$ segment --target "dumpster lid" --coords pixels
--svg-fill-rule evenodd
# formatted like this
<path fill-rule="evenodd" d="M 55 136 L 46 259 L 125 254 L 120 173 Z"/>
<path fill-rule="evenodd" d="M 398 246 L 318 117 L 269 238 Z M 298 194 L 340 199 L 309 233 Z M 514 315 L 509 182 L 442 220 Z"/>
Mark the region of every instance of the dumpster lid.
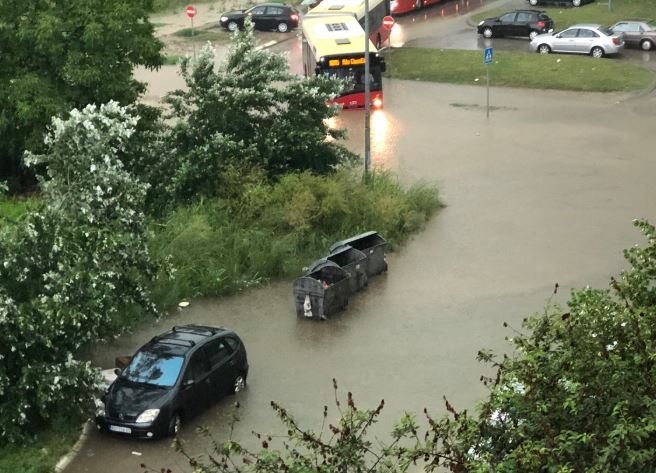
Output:
<path fill-rule="evenodd" d="M 368 231 L 350 238 L 336 242 L 330 247 L 329 252 L 331 254 L 337 249 L 342 246 L 346 246 L 355 241 L 367 238 L 376 235 L 381 239 L 381 242 L 386 242 L 383 238 L 379 236 L 377 231 Z"/>
<path fill-rule="evenodd" d="M 338 269 L 343 271 L 341 267 L 337 264 L 324 258 L 322 258 L 312 263 L 304 274 L 306 276 L 325 268 L 330 267 Z"/>

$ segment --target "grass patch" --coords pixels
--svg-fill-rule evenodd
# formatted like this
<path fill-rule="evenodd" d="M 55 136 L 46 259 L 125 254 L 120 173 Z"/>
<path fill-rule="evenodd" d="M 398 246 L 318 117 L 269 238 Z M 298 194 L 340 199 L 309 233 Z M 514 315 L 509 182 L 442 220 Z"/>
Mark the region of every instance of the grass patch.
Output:
<path fill-rule="evenodd" d="M 230 37 L 230 33 L 226 31 L 222 30 L 217 30 L 199 29 L 195 28 L 193 32 L 193 36 L 195 40 L 202 41 L 227 41 Z M 192 37 L 192 28 L 184 28 L 173 33 L 174 36 L 191 39 Z"/>
<path fill-rule="evenodd" d="M 155 28 L 163 27 L 168 25 L 168 23 L 160 22 L 152 22 L 151 25 Z"/>
<path fill-rule="evenodd" d="M 163 65 L 176 65 L 180 62 L 179 61 L 184 57 L 180 55 L 167 55 L 163 57 Z"/>
<path fill-rule="evenodd" d="M 8 198 L 6 199 L 0 198 L 0 224 L 11 224 L 16 222 L 24 215 L 38 206 L 39 200 L 30 196 L 29 198 Z"/>
<path fill-rule="evenodd" d="M 169 11 L 179 9 L 182 11 L 190 4 L 188 0 L 154 0 L 153 5 L 153 12 L 160 12 Z M 196 0 L 192 3 L 197 4 L 206 3 L 210 3 L 214 0 Z"/>
<path fill-rule="evenodd" d="M 82 419 L 61 418 L 54 421 L 51 427 L 41 430 L 31 442 L 21 445 L 7 445 L 0 447 L 0 473 L 52 473 L 54 466 L 61 456 L 67 453 L 80 436 Z"/>
<path fill-rule="evenodd" d="M 241 198 L 215 200 L 177 209 L 163 224 L 154 224 L 155 235 L 149 245 L 154 258 L 165 259 L 169 254 L 176 272 L 174 280 L 161 278 L 154 290 L 155 299 L 163 306 L 169 306 L 184 298 L 230 294 L 278 278 L 291 278 L 299 275 L 302 267 L 326 254 L 328 248 L 334 242 L 368 230 L 376 230 L 394 246 L 422 227 L 439 206 L 436 188 L 418 185 L 406 190 L 389 173 L 377 174 L 372 184 L 365 184 L 350 171 L 342 171 L 332 176 L 317 176 L 306 174 L 285 175 L 278 183 L 253 185 Z"/>
<path fill-rule="evenodd" d="M 653 73 L 641 67 L 610 59 L 597 60 L 586 56 L 573 56 L 557 54 L 546 55 L 499 51 L 495 53 L 495 62 L 490 67 L 490 84 L 496 86 L 600 92 L 629 91 L 644 89 L 650 85 L 654 77 Z M 481 51 L 470 51 L 415 48 L 402 48 L 391 51 L 392 58 L 388 63 L 387 75 L 394 78 L 459 84 L 484 85 L 486 72 Z"/>
<path fill-rule="evenodd" d="M 581 23 L 594 23 L 609 26 L 620 20 L 637 18 L 652 19 L 656 18 L 656 7 L 653 0 L 614 0 L 612 4 L 612 11 L 608 12 L 608 6 L 606 2 L 602 3 L 596 2 L 576 8 L 570 7 L 552 7 L 541 5 L 532 8 L 543 10 L 554 20 L 556 31 L 562 30 L 574 24 Z M 471 17 L 473 22 L 477 23 L 484 19 L 498 16 L 511 9 L 495 9 L 476 14 Z"/>

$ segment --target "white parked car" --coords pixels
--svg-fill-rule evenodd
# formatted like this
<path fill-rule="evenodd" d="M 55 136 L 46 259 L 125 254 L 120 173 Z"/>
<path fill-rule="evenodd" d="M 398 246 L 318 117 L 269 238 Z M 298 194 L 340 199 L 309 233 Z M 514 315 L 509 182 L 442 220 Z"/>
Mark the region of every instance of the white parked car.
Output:
<path fill-rule="evenodd" d="M 624 46 L 624 41 L 621 33 L 614 33 L 607 28 L 600 25 L 586 24 L 577 24 L 557 33 L 539 35 L 532 39 L 530 43 L 530 50 L 544 54 L 555 52 L 562 53 L 569 53 L 588 54 L 596 58 L 600 58 L 609 55 L 618 54 Z"/>

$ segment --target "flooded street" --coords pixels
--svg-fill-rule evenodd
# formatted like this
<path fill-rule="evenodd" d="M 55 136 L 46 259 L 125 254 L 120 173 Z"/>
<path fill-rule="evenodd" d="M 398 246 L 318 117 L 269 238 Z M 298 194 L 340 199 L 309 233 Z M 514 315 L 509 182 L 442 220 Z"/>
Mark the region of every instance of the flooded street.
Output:
<path fill-rule="evenodd" d="M 373 280 L 366 291 L 355 296 L 344 315 L 321 324 L 295 318 L 289 280 L 228 299 L 193 301 L 190 307 L 98 350 L 93 361 L 110 368 L 116 354 L 131 353 L 152 336 L 176 324 L 196 322 L 226 325 L 238 331 L 247 346 L 251 367 L 248 389 L 234 398 L 228 398 L 185 426 L 182 434 L 193 452 L 202 452 L 207 443 L 194 432 L 196 425 L 207 425 L 221 440 L 226 438 L 232 403 L 237 398 L 242 406 L 235 437 L 249 440 L 251 430 L 281 432 L 268 404 L 278 400 L 305 425 L 319 429 L 322 406 L 332 402 L 331 378 L 337 378 L 343 391 L 353 391 L 360 405 L 374 406 L 382 397 L 387 402 L 379 431 L 382 435 L 405 410 L 418 413 L 425 407 L 441 412 L 443 394 L 459 407 L 470 406 L 486 392 L 477 380 L 484 370 L 474 359 L 479 347 L 506 349 L 503 337 L 511 333 L 502 327 L 504 320 L 517 327 L 524 316 L 542 309 L 556 281 L 562 288 L 557 300 L 563 302 L 572 287 L 602 286 L 622 268 L 622 249 L 642 240 L 630 224 L 633 217 L 656 218 L 656 190 L 652 182 L 656 164 L 651 154 L 656 142 L 652 131 L 656 107 L 654 97 L 493 89 L 492 102 L 496 107 L 489 123 L 485 121 L 483 88 L 397 81 L 385 82 L 386 109 L 373 118 L 374 164 L 398 172 L 403 181 L 423 180 L 439 184 L 445 206 L 429 223 L 427 229 L 390 257 L 390 272 Z M 141 442 L 94 433 L 67 472 L 139 471 L 139 464 L 190 471 L 183 459 L 168 447 L 169 441 Z M 343 113 L 339 121 L 350 130 L 350 148 L 362 151 L 362 112 Z"/>
<path fill-rule="evenodd" d="M 656 221 L 655 148 L 656 97 L 652 95 L 598 94 L 495 88 L 491 89 L 492 118 L 485 120 L 485 88 L 393 80 L 384 82 L 385 109 L 372 114 L 372 157 L 375 168 L 394 170 L 405 184 L 421 180 L 438 185 L 445 207 L 428 224 L 426 229 L 389 257 L 389 273 L 371 279 L 368 289 L 352 297 L 347 312 L 322 324 L 295 318 L 291 281 L 283 281 L 230 298 L 194 300 L 189 307 L 100 348 L 91 356 L 97 365 L 112 368 L 115 355 L 132 353 L 147 340 L 176 324 L 197 323 L 223 325 L 234 329 L 246 343 L 251 367 L 246 391 L 225 399 L 204 414 L 183 426 L 182 435 L 192 453 L 203 453 L 209 443 L 194 431 L 198 425 L 207 425 L 219 441 L 227 439 L 233 401 L 241 402 L 240 418 L 233 437 L 253 443 L 251 431 L 284 433 L 269 404 L 272 399 L 282 403 L 303 426 L 319 430 L 323 405 L 333 406 L 332 377 L 338 380 L 342 394 L 352 391 L 359 406 L 374 407 L 384 397 L 385 407 L 377 433 L 383 437 L 405 410 L 419 415 L 424 407 L 442 413 L 444 394 L 457 408 L 472 407 L 486 392 L 478 380 L 486 369 L 474 360 L 479 348 L 508 349 L 503 337 L 513 335 L 503 322 L 518 328 L 523 317 L 542 310 L 557 281 L 562 288 L 554 300 L 563 304 L 572 288 L 588 285 L 602 287 L 623 268 L 622 249 L 643 241 L 630 222 L 640 216 Z M 141 462 L 157 470 L 170 467 L 175 473 L 192 471 L 183 457 L 169 448 L 170 440 L 147 442 L 100 434 L 94 430 L 66 473 L 139 472 Z M 409 43 L 428 37 L 430 27 L 460 28 L 439 20 L 440 4 L 424 13 L 433 16 L 416 28 L 405 28 L 424 12 L 400 18 L 397 42 Z M 363 112 L 344 112 L 335 122 L 349 131 L 348 146 L 357 153 L 363 153 Z M 175 68 L 151 81 L 149 95 L 154 102 L 175 80 Z M 300 43 L 293 37 L 274 48 L 289 51 L 292 65 Z"/>

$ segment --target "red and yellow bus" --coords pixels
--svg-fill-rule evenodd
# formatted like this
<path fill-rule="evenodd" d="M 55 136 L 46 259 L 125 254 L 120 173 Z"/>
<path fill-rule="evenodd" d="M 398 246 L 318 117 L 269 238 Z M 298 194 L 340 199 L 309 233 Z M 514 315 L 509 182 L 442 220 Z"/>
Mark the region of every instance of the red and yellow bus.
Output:
<path fill-rule="evenodd" d="M 443 0 L 391 0 L 391 15 L 398 15 L 420 9 L 420 8 L 438 3 Z"/>
<path fill-rule="evenodd" d="M 310 10 L 304 18 L 306 18 L 320 15 L 329 16 L 344 14 L 352 14 L 360 24 L 363 30 L 365 26 L 364 21 L 364 0 L 323 0 L 318 5 Z M 390 34 L 390 30 L 383 27 L 382 22 L 384 17 L 391 14 L 390 5 L 390 0 L 369 0 L 370 39 L 379 50 L 388 39 Z"/>
<path fill-rule="evenodd" d="M 332 16 L 323 15 L 305 16 L 302 23 L 303 40 L 302 45 L 304 73 L 307 77 L 313 74 L 343 79 L 347 81 L 347 88 L 334 101 L 346 109 L 365 107 L 364 73 L 365 65 L 365 33 L 356 19 L 351 13 Z M 370 105 L 375 108 L 381 108 L 383 104 L 382 73 L 385 69 L 385 63 L 374 44 L 369 39 L 370 77 Z"/>

